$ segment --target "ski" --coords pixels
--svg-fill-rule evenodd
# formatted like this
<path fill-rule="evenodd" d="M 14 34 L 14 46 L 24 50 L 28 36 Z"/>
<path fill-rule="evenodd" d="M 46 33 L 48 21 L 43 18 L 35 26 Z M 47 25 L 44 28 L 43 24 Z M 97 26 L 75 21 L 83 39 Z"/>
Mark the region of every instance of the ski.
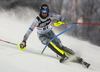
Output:
<path fill-rule="evenodd" d="M 62 57 L 59 61 L 60 63 L 64 63 L 66 61 L 71 61 L 75 59 L 74 57 L 74 59 L 72 58 L 73 59 L 66 57 Z M 89 68 L 91 64 L 88 63 L 84 61 L 80 61 L 82 62 L 78 62 L 83 65 L 87 68 Z"/>
<path fill-rule="evenodd" d="M 91 67 L 90 66 L 90 64 L 84 61 L 83 63 L 82 61 L 82 65 L 83 65 L 87 68 Z"/>

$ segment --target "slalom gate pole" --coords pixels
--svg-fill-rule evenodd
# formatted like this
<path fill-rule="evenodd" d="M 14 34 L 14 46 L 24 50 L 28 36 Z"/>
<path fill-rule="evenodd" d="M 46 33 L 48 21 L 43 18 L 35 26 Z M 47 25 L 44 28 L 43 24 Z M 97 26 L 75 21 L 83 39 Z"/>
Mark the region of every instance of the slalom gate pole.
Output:
<path fill-rule="evenodd" d="M 78 25 L 79 24 L 75 24 L 75 25 L 64 31 L 60 33 L 51 39 L 46 45 L 42 51 L 41 53 L 42 55 L 44 51 L 51 41 L 53 40 L 60 35 L 70 30 Z"/>

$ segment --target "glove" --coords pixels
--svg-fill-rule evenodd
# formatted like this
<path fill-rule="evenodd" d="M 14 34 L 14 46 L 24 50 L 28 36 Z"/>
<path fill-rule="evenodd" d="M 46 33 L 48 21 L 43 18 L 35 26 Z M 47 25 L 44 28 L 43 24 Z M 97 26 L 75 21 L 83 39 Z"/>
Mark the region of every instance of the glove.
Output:
<path fill-rule="evenodd" d="M 20 45 L 20 48 L 24 49 L 22 48 L 26 47 L 26 41 L 22 41 Z"/>
<path fill-rule="evenodd" d="M 59 19 L 59 21 L 64 22 L 64 17 L 62 15 Z"/>

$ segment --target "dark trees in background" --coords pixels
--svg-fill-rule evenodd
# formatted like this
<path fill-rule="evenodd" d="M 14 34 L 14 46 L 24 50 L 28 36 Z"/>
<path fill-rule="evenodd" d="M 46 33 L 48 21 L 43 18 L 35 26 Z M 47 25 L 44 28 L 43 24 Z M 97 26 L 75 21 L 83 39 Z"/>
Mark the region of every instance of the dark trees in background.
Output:
<path fill-rule="evenodd" d="M 51 10 L 49 10 L 62 15 L 65 17 L 65 21 L 68 22 L 73 22 L 77 23 L 75 22 L 88 23 L 100 23 L 100 0 L 0 0 L 0 7 L 7 9 L 10 9 L 18 7 L 16 6 L 28 7 L 32 8 L 38 11 L 39 11 L 39 7 L 42 3 L 46 3 L 49 4 Z M 100 46 L 100 25 L 78 25 L 77 27 L 67 32 L 67 34 L 74 36 L 80 39 L 88 40 L 89 41 L 92 43 L 97 45 Z M 59 30 L 64 30 L 72 26 L 73 25 L 62 25 L 59 27 L 57 27 L 61 29 Z"/>

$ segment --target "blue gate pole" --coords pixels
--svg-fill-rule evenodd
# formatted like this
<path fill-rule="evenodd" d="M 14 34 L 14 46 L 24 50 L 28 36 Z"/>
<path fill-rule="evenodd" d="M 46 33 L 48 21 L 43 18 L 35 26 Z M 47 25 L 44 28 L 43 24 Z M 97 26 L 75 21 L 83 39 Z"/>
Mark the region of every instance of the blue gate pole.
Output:
<path fill-rule="evenodd" d="M 42 55 L 44 51 L 51 41 L 53 40 L 60 35 L 70 30 L 78 25 L 79 24 L 75 24 L 75 25 L 64 31 L 60 33 L 51 39 L 46 45 L 42 51 L 41 53 Z"/>

